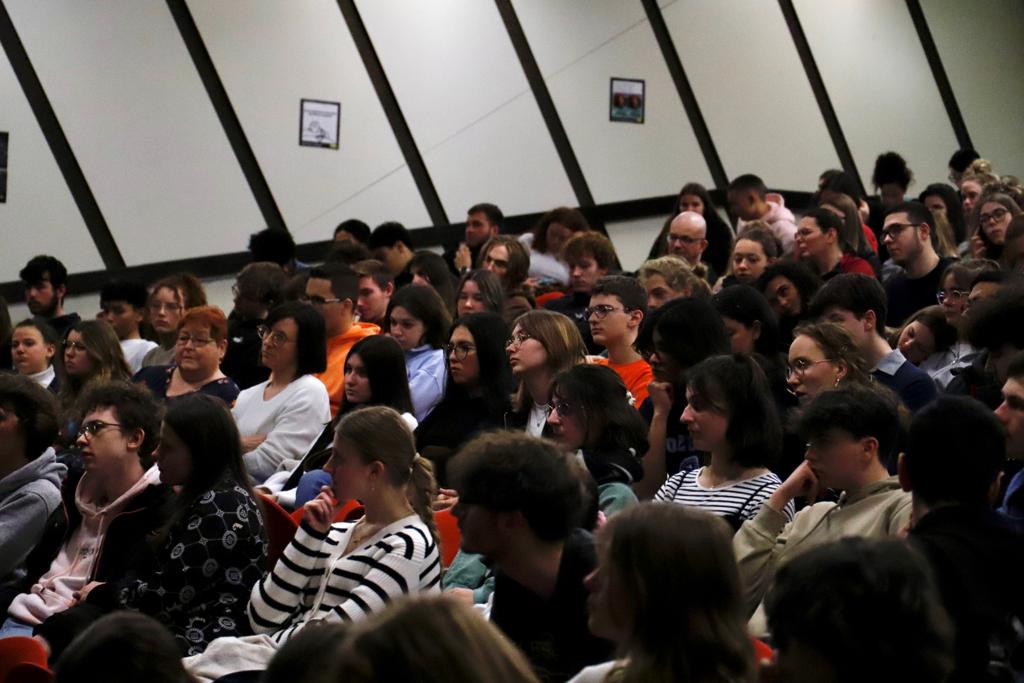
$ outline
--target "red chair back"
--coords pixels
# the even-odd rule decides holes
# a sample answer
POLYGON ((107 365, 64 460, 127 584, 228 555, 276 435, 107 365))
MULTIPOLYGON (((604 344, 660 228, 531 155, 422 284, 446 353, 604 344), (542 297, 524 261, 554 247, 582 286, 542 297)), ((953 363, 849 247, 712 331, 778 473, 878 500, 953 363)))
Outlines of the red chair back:
POLYGON ((433 514, 439 537, 442 562, 444 567, 448 567, 451 563, 459 549, 461 541, 461 535, 456 518, 449 510, 443 510, 433 514))
MULTIPOLYGON (((341 508, 334 518, 333 522, 350 521, 354 521, 364 514, 363 505, 357 500, 353 499, 346 502, 341 508)), ((300 525, 304 516, 305 506, 298 508, 291 513, 291 517, 294 521, 296 525, 300 525)))
POLYGON ((268 567, 273 567, 293 538, 298 526, 286 510, 279 505, 275 500, 264 494, 257 493, 257 501, 260 506, 269 541, 268 558, 268 567))
POLYGON ((545 303, 565 296, 565 293, 560 291, 552 291, 541 295, 536 298, 536 305, 538 309, 542 308, 545 303))
POLYGON ((54 677, 54 673, 47 668, 46 666, 30 662, 26 662, 14 666, 4 679, 0 683, 50 683, 54 677))
POLYGON ((15 636, 7 638, 0 639, 0 683, 8 681, 15 668, 23 664, 34 664, 46 669, 48 661, 46 650, 42 644, 34 638, 25 636, 15 636))

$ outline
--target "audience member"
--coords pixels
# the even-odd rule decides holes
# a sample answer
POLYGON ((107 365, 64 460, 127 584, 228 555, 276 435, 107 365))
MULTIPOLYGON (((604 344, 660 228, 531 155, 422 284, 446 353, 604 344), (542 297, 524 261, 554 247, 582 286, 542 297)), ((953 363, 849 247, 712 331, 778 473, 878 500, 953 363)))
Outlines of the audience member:
POLYGON ((592 634, 612 640, 617 646, 619 659, 583 669, 570 683, 600 683, 608 681, 732 681, 749 683, 756 678, 751 644, 742 615, 740 584, 730 546, 728 526, 711 514, 678 506, 656 503, 636 507, 613 518, 598 534, 598 567, 585 579, 590 596, 588 603, 588 626, 592 634))
POLYGON ((100 311, 97 315, 98 319, 105 320, 110 323, 120 341, 125 358, 132 373, 139 372, 144 356, 158 344, 152 341, 141 338, 140 327, 145 320, 148 292, 142 283, 135 281, 114 281, 105 285, 100 292, 100 311))
POLYGON ((706 234, 707 246, 702 255, 704 261, 713 272, 724 273, 727 267, 733 239, 733 232, 729 225, 722 219, 706 188, 698 183, 687 183, 680 191, 672 214, 667 220, 651 248, 647 258, 653 260, 669 254, 668 236, 673 219, 683 212, 693 212, 701 215, 706 223, 706 234))
POLYGON ((848 273, 860 273, 871 276, 875 276, 875 271, 869 262, 855 254, 852 248, 842 237, 843 222, 833 213, 821 207, 810 211, 802 217, 795 235, 797 256, 813 268, 822 279, 827 281, 838 275, 848 273))
POLYGON ((872 183, 881 200, 883 209, 888 213, 901 204, 905 202, 908 188, 914 181, 913 173, 907 165, 905 160, 898 153, 890 151, 879 155, 876 160, 872 176, 872 183))
MULTIPOLYGON (((962 208, 965 216, 971 217, 975 205, 980 198, 986 185, 999 183, 999 176, 993 173, 991 163, 986 160, 978 158, 970 163, 961 176, 958 184, 962 201, 962 208)), ((969 239, 973 239, 977 226, 976 224, 969 226, 969 239)))
MULTIPOLYGON (((1018 353, 1013 358, 1008 367, 1006 380, 1001 389, 1002 401, 995 410, 995 415, 1003 425, 1006 441, 1006 456, 1015 461, 1024 460, 1024 353, 1018 353)), ((1004 497, 999 506, 999 512, 1009 517, 1019 529, 1024 529, 1024 474, 1024 470, 1019 470, 1008 483, 1004 497)))
POLYGON ((51 326, 40 318, 30 318, 21 322, 14 328, 10 343, 13 365, 16 373, 27 377, 55 394, 59 393, 60 383, 54 364, 60 339, 51 326))
POLYGON ((896 477, 890 477, 887 466, 896 456, 902 431, 900 417, 895 403, 879 393, 858 386, 820 393, 805 409, 799 421, 799 432, 807 442, 806 459, 768 499, 754 518, 744 523, 734 538, 734 548, 743 585, 748 614, 756 612, 750 626, 755 637, 765 633, 763 614, 758 607, 778 571, 796 556, 813 548, 847 536, 876 537, 894 536, 904 530, 910 520, 911 504, 909 495, 902 491, 896 477), (810 504, 788 521, 784 510, 796 497, 805 497, 810 504), (836 502, 814 502, 828 487, 843 491, 836 502))
POLYGON ((71 325, 62 341, 63 353, 58 362, 59 383, 60 389, 59 396, 65 419, 65 435, 67 442, 74 442, 78 431, 77 418, 81 417, 81 412, 76 404, 83 391, 92 384, 109 380, 130 381, 131 375, 119 343, 111 327, 105 322, 94 320, 83 320, 71 325))
POLYGON ((746 174, 731 180, 727 190, 727 197, 731 213, 737 217, 737 235, 741 237, 748 222, 758 220, 767 223, 782 245, 784 254, 788 256, 794 253, 795 242, 797 229, 792 212, 785 207, 783 197, 776 193, 768 193, 764 182, 756 175, 746 174))
POLYGON ((571 281, 571 291, 563 297, 547 302, 543 308, 561 313, 571 318, 578 328, 589 353, 598 354, 601 350, 591 337, 590 327, 585 315, 586 310, 589 306, 592 289, 599 279, 608 274, 617 264, 617 258, 614 247, 608 238, 598 232, 587 232, 576 235, 565 244, 563 255, 570 269, 571 281))
POLYGON ((492 433, 475 438, 459 452, 452 464, 454 479, 460 498, 453 511, 458 520, 463 551, 482 554, 496 565, 496 576, 489 619, 524 652, 541 681, 564 681, 586 665, 605 661, 611 654, 610 644, 589 634, 587 627, 585 578, 597 565, 593 540, 589 533, 578 528, 582 499, 582 487, 569 459, 551 443, 520 433, 492 433))
POLYGON ((291 235, 286 229, 278 228, 267 228, 261 231, 251 234, 248 245, 252 262, 276 262, 288 276, 292 276, 308 267, 296 259, 296 248, 294 240, 291 235))
POLYGON ((1024 347, 1024 292, 1019 285, 1005 288, 970 308, 968 315, 968 342, 980 352, 972 364, 956 372, 946 391, 951 394, 973 396, 991 409, 995 409, 1001 402, 1000 389, 1006 381, 1009 363, 1013 356, 1024 347))
POLYGON ((222 310, 214 306, 199 306, 186 311, 179 321, 175 363, 165 366, 152 366, 144 368, 135 375, 134 381, 146 386, 159 401, 168 401, 197 392, 220 398, 228 406, 233 404, 240 390, 233 380, 223 373, 220 366, 227 348, 228 322, 222 310))
POLYGON ((370 237, 370 228, 366 223, 358 219, 348 219, 338 224, 335 229, 333 235, 333 241, 338 242, 352 241, 360 243, 364 245, 368 245, 370 237))
POLYGON ((515 237, 499 235, 490 239, 481 247, 479 257, 476 263, 476 267, 491 271, 499 278, 506 295, 522 287, 528 276, 530 255, 527 247, 515 237))
POLYGON ((547 421, 551 411, 552 383, 557 374, 585 361, 587 352, 576 325, 564 315, 550 311, 539 310, 525 313, 516 320, 506 346, 510 369, 520 383, 512 399, 512 410, 506 418, 505 428, 524 430, 530 435, 541 436, 549 432, 547 421))
POLYGON ((508 331, 503 319, 495 313, 485 312, 465 315, 454 322, 444 348, 447 364, 447 384, 442 400, 415 431, 418 450, 434 463, 435 474, 440 486, 447 486, 446 462, 464 442, 479 432, 503 427, 505 416, 511 409, 510 397, 515 388, 514 380, 504 352, 505 341, 508 331))
POLYGON ((78 683, 91 682, 116 683, 136 683, 141 680, 150 683, 194 683, 183 667, 179 651, 173 637, 163 625, 151 617, 133 612, 121 611, 100 618, 69 646, 56 666, 53 679, 54 683, 78 683))
MULTIPOLYGON (((710 295, 710 287, 702 275, 694 271, 682 260, 672 256, 663 256, 645 262, 638 272, 638 279, 647 293, 647 306, 649 314, 670 300, 681 297, 706 297, 710 295)), ((703 266, 697 270, 703 270, 703 266)))
POLYGON ((736 240, 729 264, 732 272, 721 280, 721 287, 727 287, 737 284, 753 285, 763 273, 766 267, 776 262, 781 253, 781 245, 768 226, 755 221, 748 225, 742 237, 736 240))
POLYGON ((1004 245, 1000 261, 1003 268, 1013 272, 1024 274, 1024 214, 1017 214, 1010 222, 1007 228, 1004 245))
POLYGON ((256 681, 280 646, 309 624, 324 621, 354 622, 380 611, 399 596, 439 591, 441 566, 430 503, 436 490, 429 463, 417 455, 412 434, 398 413, 388 407, 367 407, 347 415, 338 422, 331 459, 325 467, 332 474, 333 484, 305 506, 305 515, 296 535, 270 573, 253 587, 247 609, 256 636, 217 638, 203 654, 185 659, 186 668, 202 682, 233 672, 254 672, 239 679, 256 681), (366 513, 358 521, 333 523, 342 503, 355 498, 362 502, 366 513))
POLYGON ((443 256, 444 260, 451 272, 456 275, 463 274, 472 268, 474 264, 478 263, 482 247, 492 238, 498 235, 501 231, 504 220, 504 215, 496 205, 488 203, 480 203, 474 205, 467 210, 467 214, 464 237, 463 241, 446 249, 443 256))
POLYGON ((52 256, 41 255, 32 258, 20 272, 19 277, 25 287, 25 300, 32 315, 43 318, 63 337, 70 327, 81 320, 77 312, 66 313, 63 308, 63 303, 67 293, 67 271, 63 263, 52 256))
POLYGON ((451 324, 451 319, 447 308, 433 289, 421 287, 407 287, 398 291, 390 300, 385 319, 386 332, 397 341, 405 354, 409 385, 416 421, 422 422, 440 401, 443 395, 446 381, 445 354, 442 348, 451 324))
POLYGON ((554 440, 567 452, 578 456, 597 486, 599 509, 608 517, 638 502, 632 488, 633 483, 643 478, 643 469, 640 458, 648 450, 647 425, 634 408, 622 379, 615 373, 599 366, 582 364, 564 371, 555 378, 552 395, 552 410, 548 420, 554 440))
POLYGON ((932 375, 941 388, 946 388, 952 380, 954 373, 969 365, 976 359, 978 352, 967 340, 967 319, 965 315, 973 280, 982 272, 997 268, 996 263, 986 260, 956 262, 950 265, 942 275, 940 288, 937 292, 937 301, 942 307, 946 322, 957 330, 957 340, 948 353, 946 366, 932 375))
POLYGON ((206 294, 199 280, 189 273, 180 273, 162 279, 153 285, 148 303, 148 321, 158 337, 159 346, 148 351, 143 358, 141 367, 170 364, 174 360, 179 321, 181 317, 187 309, 207 304, 206 294))
POLYGON ((801 404, 806 404, 824 391, 854 385, 868 388, 872 381, 870 368, 850 334, 843 326, 833 323, 806 323, 796 328, 794 340, 788 351, 787 380, 790 390, 801 404))
POLYGON ((950 681, 986 681, 1009 677, 1012 666, 1009 660, 1020 640, 1011 623, 1024 617, 1024 595, 1016 571, 1024 562, 1024 540, 992 509, 1008 444, 999 421, 983 404, 965 397, 943 397, 920 412, 911 425, 906 450, 900 461, 899 474, 904 489, 912 491, 914 523, 909 537, 923 550, 934 571, 942 601, 951 618, 956 636, 954 641, 955 669, 950 681))
POLYGON ((832 212, 842 221, 841 237, 850 247, 855 254, 869 262, 878 275, 881 270, 881 264, 878 258, 878 239, 872 230, 863 221, 857 205, 853 198, 843 192, 825 189, 821 191, 818 203, 819 207, 832 212))
POLYGON ((570 273, 562 254, 565 243, 575 234, 589 231, 590 227, 585 217, 578 210, 559 206, 543 215, 531 232, 521 235, 520 240, 530 249, 530 263, 529 277, 537 279, 541 285, 558 290, 570 284, 570 273))
POLYGON ((978 201, 971 214, 972 224, 977 227, 972 239, 972 255, 976 258, 1000 259, 1005 241, 1007 229, 1012 219, 1021 213, 1021 209, 1011 197, 1005 194, 986 192, 978 201))
POLYGON ((52 446, 56 439, 59 427, 59 408, 54 396, 29 378, 11 375, 0 375, 0 457, 0 582, 7 580, 43 538, 54 514, 64 515, 61 509, 61 487, 67 468, 57 461, 52 446))
POLYGON ((913 681, 923 683, 943 683, 952 669, 952 626, 942 606, 926 561, 900 541, 845 538, 833 544, 812 548, 779 570, 778 582, 768 599, 769 624, 779 651, 774 673, 778 680, 790 683, 856 683, 862 681, 913 681))
MULTIPOLYGON (((750 357, 737 354, 732 356, 715 356, 702 361, 686 372, 686 406, 681 416, 697 449, 710 454, 706 466, 671 475, 655 495, 654 500, 702 508, 726 519, 737 530, 743 522, 754 517, 765 502, 783 483, 769 468, 778 457, 782 444, 782 428, 766 377, 758 364, 750 357)), ((791 501, 780 510, 788 521, 792 519, 794 509, 791 501)))
MULTIPOLYGON (((298 680, 307 683, 334 683, 338 680, 337 663, 337 653, 349 632, 352 624, 345 622, 312 621, 279 648, 270 661, 265 671, 259 679, 260 683, 293 683, 298 680)), ((230 675, 219 680, 232 680, 230 675)))
POLYGON ((957 330, 947 322, 943 307, 938 305, 932 305, 921 309, 907 318, 904 324, 891 338, 891 344, 902 352, 908 361, 926 371, 938 384, 950 363, 951 351, 957 340, 957 330))
POLYGON ((607 366, 619 374, 637 405, 641 404, 648 396, 648 384, 654 379, 649 364, 634 348, 640 327, 647 313, 646 293, 636 279, 623 276, 607 276, 597 281, 591 293, 590 305, 585 312, 595 344, 606 349, 607 358, 595 357, 593 362, 607 366))
POLYGON ((311 269, 302 301, 313 306, 323 319, 326 338, 326 367, 316 375, 327 389, 332 416, 337 414, 343 392, 345 359, 353 344, 367 336, 379 333, 381 328, 372 323, 358 321, 356 307, 362 278, 356 271, 346 265, 337 263, 311 269))
POLYGON ((431 287, 435 290, 447 307, 450 314, 454 312, 455 300, 454 283, 450 272, 442 257, 430 251, 417 251, 409 265, 413 277, 412 284, 423 285, 431 287))
POLYGON ((356 263, 353 268, 359 276, 358 293, 358 298, 356 302, 356 310, 359 322, 367 323, 382 326, 388 303, 395 290, 394 278, 383 263, 372 259, 356 263))
POLYGON ((372 260, 373 255, 367 245, 356 241, 343 241, 334 243, 324 260, 324 265, 336 263, 343 263, 350 266, 362 261, 368 260, 372 260))
POLYGON ((898 349, 893 350, 884 337, 887 305, 885 293, 880 283, 873 278, 859 274, 839 275, 825 284, 813 298, 810 307, 814 316, 824 321, 837 323, 845 327, 872 368, 872 373, 876 380, 893 390, 911 411, 916 411, 935 398, 937 393, 935 385, 927 373, 910 363, 898 349))
POLYGON ((781 343, 785 346, 792 340, 794 327, 810 317, 809 304, 814 295, 821 286, 821 279, 806 266, 798 262, 788 261, 780 261, 767 267, 755 286, 762 292, 778 319, 781 343))
POLYGON ((242 462, 238 431, 225 404, 210 396, 195 394, 169 405, 165 415, 155 456, 162 484, 180 488, 166 522, 152 537, 149 553, 139 553, 131 563, 130 572, 119 581, 92 585, 74 606, 47 619, 36 631, 51 647, 51 659, 58 658, 66 645, 101 615, 117 609, 132 609, 156 618, 171 630, 182 656, 200 654, 214 638, 251 633, 243 608, 251 588, 261 577, 267 549, 263 522, 242 462))
MULTIPOLYGON (((60 520, 63 533, 53 535, 53 543, 38 544, 27 557, 25 575, 4 590, 3 604, 9 617, 0 631, 1 636, 30 635, 34 628, 57 613, 70 608, 90 583, 116 581, 126 576, 137 553, 145 551, 148 539, 167 522, 173 493, 169 485, 159 484, 158 469, 150 467, 159 437, 159 407, 146 389, 123 382, 105 382, 92 385, 80 399, 85 418, 77 437, 85 472, 72 471, 62 487, 66 517, 60 520)), ((92 322, 110 331, 106 323, 92 322)))
POLYGON ((404 600, 354 627, 337 650, 335 679, 351 683, 372 683, 378 681, 416 681, 420 683, 539 683, 525 657, 499 630, 469 607, 449 598, 419 598, 404 600))
POLYGON ((483 269, 469 270, 462 275, 456 288, 456 316, 464 316, 472 313, 489 312, 502 315, 505 309, 505 296, 499 279, 493 272, 483 269))
POLYGON ((395 288, 400 288, 412 282, 412 275, 408 267, 413 257, 413 241, 410 233, 401 223, 391 221, 380 224, 373 231, 370 238, 369 246, 375 258, 385 264, 393 276, 395 288))
MULTIPOLYGON (((700 264, 702 255, 708 244, 706 237, 707 231, 707 223, 701 214, 689 211, 681 213, 672 220, 666 237, 668 244, 667 255, 682 259, 693 269, 700 264)), ((706 274, 706 280, 713 283, 717 278, 717 273, 709 268, 706 274)))
POLYGON ((956 151, 950 158, 948 163, 949 171, 949 181, 955 186, 959 188, 962 176, 970 164, 975 160, 980 158, 979 154, 976 150, 968 148, 963 148, 956 151))
POLYGON ((940 288, 942 275, 952 262, 936 253, 937 240, 934 219, 930 211, 923 205, 917 202, 903 202, 890 210, 886 215, 881 237, 892 260, 902 268, 903 272, 890 278, 885 286, 888 308, 886 324, 893 327, 901 326, 912 313, 932 304, 935 293, 940 288))
POLYGON ((643 325, 636 346, 646 356, 655 380, 649 385, 649 397, 640 407, 641 414, 649 424, 649 449, 643 458, 644 479, 634 487, 640 499, 649 499, 662 487, 667 477, 698 466, 702 453, 694 444, 686 424, 680 420, 686 405, 686 371, 710 356, 727 353, 729 346, 724 324, 711 303, 703 299, 683 298, 671 301, 657 309, 643 325))
POLYGON ((311 305, 294 302, 281 305, 272 310, 259 332, 263 343, 261 358, 263 364, 271 370, 269 379, 239 393, 232 411, 242 438, 243 460, 250 475, 256 483, 261 483, 276 471, 292 469, 331 419, 329 397, 323 383, 313 374, 324 371, 326 354, 323 318, 311 305))
POLYGON ((961 202, 957 190, 944 183, 936 183, 929 186, 919 195, 918 200, 926 206, 932 213, 940 246, 940 256, 956 256, 961 255, 966 251, 968 238, 966 222, 961 202))
POLYGON ((228 344, 221 366, 222 371, 236 383, 240 389, 245 389, 268 379, 269 371, 260 364, 261 343, 256 329, 264 322, 271 309, 283 302, 283 292, 287 278, 279 265, 269 262, 250 263, 239 272, 232 287, 233 307, 228 317, 227 338, 228 344))

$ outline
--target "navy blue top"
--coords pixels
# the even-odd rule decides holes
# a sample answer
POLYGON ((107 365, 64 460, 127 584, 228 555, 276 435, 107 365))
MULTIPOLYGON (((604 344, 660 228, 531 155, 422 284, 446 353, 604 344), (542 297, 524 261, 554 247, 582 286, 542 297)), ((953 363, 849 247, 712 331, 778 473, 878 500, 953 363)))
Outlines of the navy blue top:
MULTIPOLYGON (((161 366, 152 366, 143 368, 134 376, 133 381, 145 385, 157 399, 163 402, 169 402, 188 394, 168 398, 166 395, 176 364, 161 366)), ((231 378, 223 377, 207 383, 198 389, 198 392, 219 398, 225 402, 229 407, 233 405, 240 392, 239 388, 231 378)))

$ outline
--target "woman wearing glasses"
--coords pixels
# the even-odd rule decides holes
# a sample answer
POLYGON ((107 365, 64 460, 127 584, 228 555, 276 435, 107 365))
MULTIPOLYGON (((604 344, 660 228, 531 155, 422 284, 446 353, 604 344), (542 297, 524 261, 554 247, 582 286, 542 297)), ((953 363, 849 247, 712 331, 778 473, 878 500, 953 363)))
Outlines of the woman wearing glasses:
POLYGON ((222 310, 214 306, 201 306, 188 310, 179 322, 175 348, 175 362, 169 365, 145 367, 135 375, 134 381, 146 386, 159 401, 168 401, 197 392, 221 398, 228 406, 233 404, 239 392, 237 385, 220 370, 220 364, 224 357, 227 347, 227 320, 222 310))
POLYGON ((205 292, 199 280, 194 275, 182 273, 159 280, 153 287, 147 307, 148 322, 158 336, 159 346, 150 350, 143 358, 141 367, 171 364, 175 359, 178 324, 186 309, 207 304, 205 292))
POLYGON ((262 340, 261 363, 270 370, 270 379, 240 392, 232 410, 242 438, 245 465, 254 481, 261 483, 276 471, 294 467, 330 420, 329 398, 324 384, 312 375, 326 368, 326 341, 323 317, 310 305, 297 302, 290 302, 274 308, 258 331, 262 340))
POLYGON ((440 485, 446 486, 446 462, 468 438, 481 431, 502 427, 505 413, 510 409, 510 395, 514 388, 514 381, 505 356, 504 347, 507 329, 501 316, 496 313, 485 312, 466 315, 456 320, 444 348, 448 365, 448 379, 443 399, 415 432, 418 450, 434 462, 436 476, 440 485))
POLYGON ((945 388, 952 380, 955 370, 971 365, 978 358, 978 352, 967 340, 967 324, 966 313, 970 291, 975 278, 983 272, 993 272, 999 270, 998 263, 987 259, 980 259, 954 263, 947 267, 940 279, 941 286, 936 296, 947 323, 957 329, 957 340, 948 350, 945 364, 942 368, 929 373, 940 387, 945 388))
POLYGON ((1005 240, 1007 228, 1011 220, 1022 212, 1015 202, 1009 195, 998 193, 991 193, 983 196, 976 204, 972 212, 972 222, 975 228, 975 232, 972 238, 972 253, 975 258, 983 258, 996 260, 1000 258, 1005 240))

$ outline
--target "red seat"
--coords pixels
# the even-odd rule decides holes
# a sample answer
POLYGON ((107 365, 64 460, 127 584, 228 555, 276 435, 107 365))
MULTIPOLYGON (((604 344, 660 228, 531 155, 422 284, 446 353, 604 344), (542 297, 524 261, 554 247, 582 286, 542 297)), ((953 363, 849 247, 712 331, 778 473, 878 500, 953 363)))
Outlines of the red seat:
POLYGON ((773 649, 764 642, 756 638, 751 638, 754 648, 755 658, 755 662, 760 666, 771 664, 774 662, 775 654, 773 649))
MULTIPOLYGON (((334 522, 349 521, 353 521, 363 516, 363 505, 357 500, 353 499, 346 502, 341 508, 334 518, 334 522)), ((291 513, 291 517, 297 525, 301 524, 304 514, 305 509, 303 505, 291 513)))
POLYGON ((1 683, 49 683, 53 680, 54 674, 46 666, 30 662, 24 662, 13 667, 1 683))
POLYGON ((260 506, 269 541, 268 558, 268 567, 273 567, 295 535, 298 525, 284 508, 279 505, 273 498, 261 493, 257 493, 257 501, 260 506))
POLYGON ((0 683, 16 680, 11 677, 15 669, 24 664, 31 664, 46 669, 48 662, 46 649, 41 642, 32 637, 21 636, 0 639, 0 683))
POLYGON ((448 509, 434 513, 434 518, 438 533, 443 566, 448 568, 460 548, 461 536, 456 517, 448 509))
POLYGON ((539 309, 543 307, 545 303, 565 296, 565 292, 555 291, 551 291, 536 297, 536 307, 539 309))

